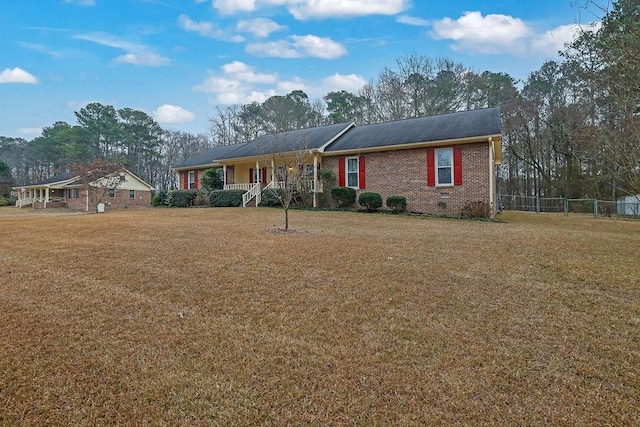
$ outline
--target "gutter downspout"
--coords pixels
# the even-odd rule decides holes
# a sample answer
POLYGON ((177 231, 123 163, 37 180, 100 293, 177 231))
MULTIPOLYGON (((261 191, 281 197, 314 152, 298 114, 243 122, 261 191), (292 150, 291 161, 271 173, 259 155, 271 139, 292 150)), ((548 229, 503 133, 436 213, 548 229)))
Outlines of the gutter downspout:
POLYGON ((493 218, 495 217, 495 180, 494 151, 494 147, 493 142, 491 137, 488 138, 489 152, 489 190, 490 212, 490 217, 493 218))
POLYGON ((313 160, 313 177, 314 181, 313 194, 313 209, 317 208, 317 204, 318 182, 318 158, 317 154, 315 154, 313 160))

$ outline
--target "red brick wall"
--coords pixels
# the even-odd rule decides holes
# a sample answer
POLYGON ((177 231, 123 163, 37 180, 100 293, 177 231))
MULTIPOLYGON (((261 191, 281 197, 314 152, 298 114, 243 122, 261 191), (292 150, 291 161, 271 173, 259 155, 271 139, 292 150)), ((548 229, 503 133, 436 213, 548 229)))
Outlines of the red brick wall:
MULTIPOLYGON (((458 215, 466 202, 482 200, 489 203, 489 148, 488 143, 462 144, 462 172, 463 184, 459 186, 427 187, 427 178, 426 148, 411 149, 365 154, 366 178, 366 189, 357 191, 358 196, 361 192, 375 192, 381 194, 385 208, 387 197, 394 195, 407 197, 408 211, 424 213, 458 215), (438 206, 440 200, 446 204, 445 208, 438 206)), ((331 170, 338 176, 338 157, 324 157, 323 162, 323 168, 331 170)))
MULTIPOLYGON (((137 208, 150 206, 151 202, 151 191, 135 190, 135 199, 129 198, 129 190, 121 189, 116 189, 115 193, 115 197, 112 198, 107 196, 103 201, 105 205, 105 211, 124 208, 137 208)), ((86 209, 86 193, 84 189, 80 189, 80 198, 67 198, 67 207, 73 209, 85 211, 86 209)), ((95 208, 89 200, 89 212, 94 212, 95 208)))

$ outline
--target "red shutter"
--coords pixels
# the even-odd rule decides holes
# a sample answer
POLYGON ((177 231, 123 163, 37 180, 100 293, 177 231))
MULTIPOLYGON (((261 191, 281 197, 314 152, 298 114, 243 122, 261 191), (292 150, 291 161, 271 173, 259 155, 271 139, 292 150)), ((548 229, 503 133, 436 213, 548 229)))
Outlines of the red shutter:
POLYGON ((194 189, 198 189, 198 172, 196 169, 194 172, 194 189))
POLYGON ((249 170, 249 183, 253 183, 254 177, 254 170, 255 169, 251 168, 249 170))
POLYGON ((183 171, 185 172, 180 172, 182 173, 183 181, 183 189, 188 189, 188 171, 183 171))
POLYGON ((345 184, 345 158, 339 158, 338 172, 339 182, 339 186, 344 188, 345 184))
POLYGON ((435 186, 435 163, 434 148, 427 148, 427 186, 435 186))
POLYGON ((454 177, 454 185, 458 186, 462 184, 462 147, 454 147, 453 150, 454 177))
POLYGON ((359 156, 358 166, 359 168, 359 189, 364 189, 366 188, 365 169, 365 156, 359 156))
POLYGON ((264 185, 267 181, 267 168, 265 167, 263 168, 262 169, 262 182, 264 185))

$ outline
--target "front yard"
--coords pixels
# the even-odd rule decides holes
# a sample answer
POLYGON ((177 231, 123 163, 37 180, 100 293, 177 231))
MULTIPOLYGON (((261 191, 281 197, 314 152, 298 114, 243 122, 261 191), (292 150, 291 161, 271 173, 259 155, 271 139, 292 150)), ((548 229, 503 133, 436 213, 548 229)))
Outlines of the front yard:
POLYGON ((282 223, 283 211, 269 208, 167 209, 121 210, 105 214, 53 215, 0 208, 0 424, 55 425, 133 424, 138 425, 389 425, 456 424, 479 425, 632 425, 640 423, 640 226, 639 222, 508 212, 500 215, 501 223, 344 212, 291 211, 291 234, 272 233, 282 223))

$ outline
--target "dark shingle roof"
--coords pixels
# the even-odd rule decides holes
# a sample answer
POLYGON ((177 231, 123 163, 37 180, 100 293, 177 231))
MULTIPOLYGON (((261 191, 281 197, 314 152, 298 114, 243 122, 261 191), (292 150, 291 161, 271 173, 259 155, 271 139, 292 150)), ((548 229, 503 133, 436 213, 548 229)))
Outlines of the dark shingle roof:
POLYGON ((41 186, 68 180, 74 177, 75 175, 74 173, 70 172, 66 172, 64 173, 52 176, 48 178, 31 184, 27 184, 27 186, 37 186, 35 185, 41 186))
POLYGON ((175 166, 174 169, 211 165, 218 161, 239 158, 254 157, 274 152, 292 152, 304 149, 318 149, 340 135, 342 135, 326 147, 324 153, 391 146, 415 143, 421 143, 497 135, 501 133, 500 107, 484 109, 460 112, 353 127, 351 123, 343 123, 291 131, 275 134, 263 135, 249 142, 225 146, 214 147, 175 166))
POLYGON ((237 150, 219 158, 221 160, 226 159, 258 156, 275 152, 292 152, 307 149, 318 149, 349 127, 352 123, 342 123, 330 125, 291 131, 274 134, 263 135, 245 144, 237 150))
POLYGON ((196 156, 189 158, 184 162, 174 166, 175 169, 189 167, 193 166, 208 165, 215 163, 218 160, 225 158, 231 153, 246 145, 246 143, 241 143, 230 145, 213 147, 196 156))
POLYGON ((501 134, 500 108, 496 107, 484 109, 460 112, 368 125, 356 126, 325 149, 326 153, 338 151, 351 150, 436 141, 494 135, 501 134))

